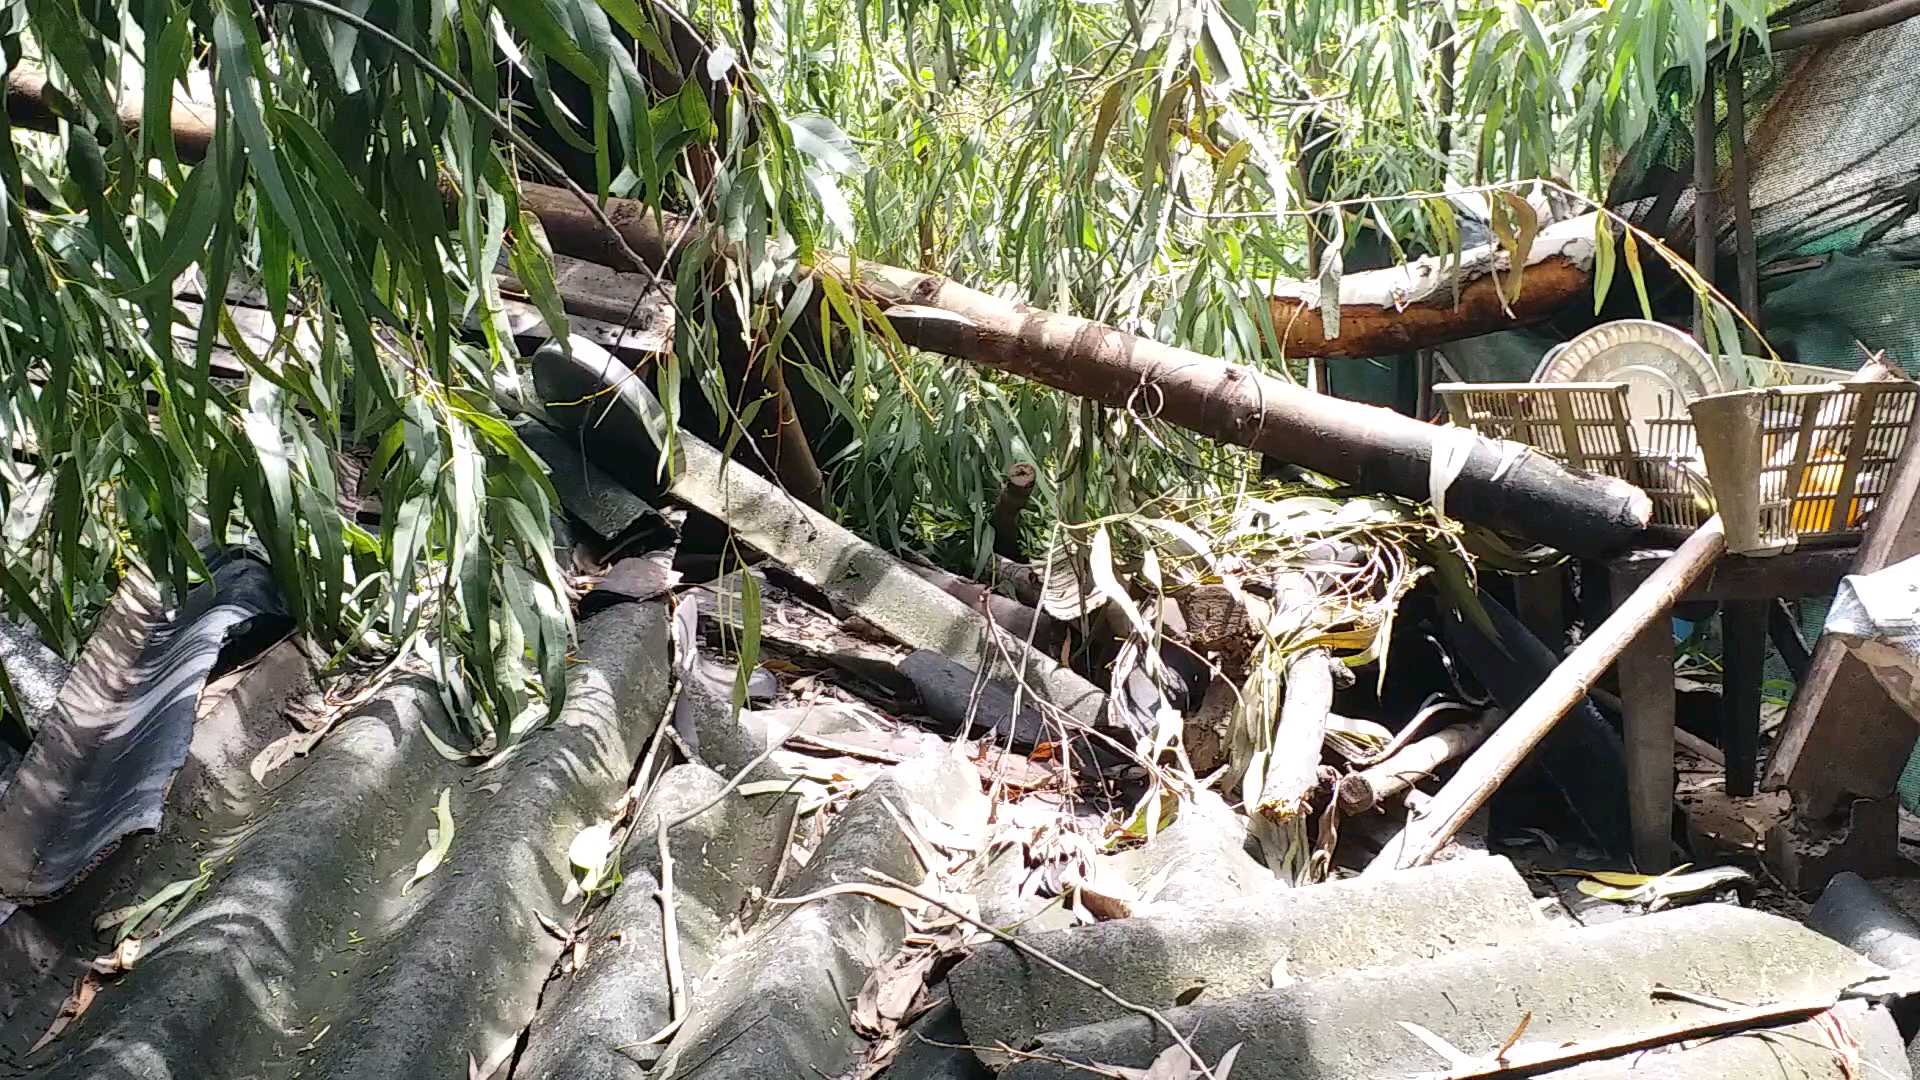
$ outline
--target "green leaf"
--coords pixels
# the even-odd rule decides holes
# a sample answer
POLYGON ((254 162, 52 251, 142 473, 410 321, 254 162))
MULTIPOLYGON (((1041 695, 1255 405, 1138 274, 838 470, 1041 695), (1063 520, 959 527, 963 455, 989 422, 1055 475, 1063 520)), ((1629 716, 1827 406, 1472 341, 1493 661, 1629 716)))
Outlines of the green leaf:
POLYGON ((1601 311, 1612 282, 1616 259, 1613 223, 1607 215, 1595 213, 1595 228, 1594 311, 1596 315, 1601 311))
POLYGON ((553 271, 552 253, 544 230, 535 214, 523 210, 515 217, 515 242, 510 252, 510 264, 515 276, 526 290, 546 324, 550 333, 563 349, 570 349, 570 325, 553 271))

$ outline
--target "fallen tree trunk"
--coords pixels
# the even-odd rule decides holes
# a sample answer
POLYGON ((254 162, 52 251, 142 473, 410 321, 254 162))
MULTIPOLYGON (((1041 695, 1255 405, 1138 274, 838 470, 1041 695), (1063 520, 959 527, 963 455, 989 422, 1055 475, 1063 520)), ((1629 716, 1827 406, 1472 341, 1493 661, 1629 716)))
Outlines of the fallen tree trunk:
POLYGON ((1320 291, 1314 283, 1293 283, 1277 289, 1269 301, 1275 334, 1286 356, 1364 358, 1406 352, 1543 321, 1589 291, 1592 280, 1596 215, 1589 214, 1549 225, 1535 238, 1524 263, 1520 292, 1508 303, 1501 296, 1510 257, 1497 244, 1463 250, 1456 266, 1452 258, 1425 257, 1400 266, 1355 273, 1342 278, 1339 289, 1339 337, 1327 338, 1320 309, 1320 291))
MULTIPOLYGON (((1449 514, 1578 554, 1596 556, 1625 548, 1647 523, 1651 505, 1645 493, 1622 481, 1579 473, 1525 448, 1435 427, 1382 408, 1320 395, 1260 371, 1129 334, 1089 320, 1026 307, 937 277, 861 262, 857 281, 863 294, 881 304, 897 334, 909 345, 1016 374, 1077 395, 1124 408, 1318 472, 1366 490, 1425 500, 1433 493, 1433 459, 1441 440, 1458 436, 1467 461, 1444 495, 1449 514)), ((846 275, 848 264, 836 260, 832 271, 846 275)))
MULTIPOLYGON (((1317 394, 1264 372, 1125 333, 1093 321, 1033 308, 933 276, 862 261, 857 270, 845 259, 825 258, 814 269, 856 284, 865 298, 879 305, 904 343, 1028 378, 1061 390, 1158 419, 1307 468, 1366 490, 1426 500, 1435 490, 1433 461, 1443 430, 1384 409, 1317 394)), ((1583 556, 1602 556, 1626 547, 1650 520, 1651 503, 1643 491, 1623 481, 1581 473, 1513 444, 1460 435, 1465 464, 1445 489, 1446 509, 1455 516, 1583 556)), ((555 251, 620 269, 667 269, 671 253, 707 246, 683 242, 703 235, 701 227, 629 200, 606 199, 604 212, 621 235, 611 236, 597 217, 566 190, 523 181, 520 208, 537 215, 555 251), (636 252, 647 267, 633 267, 623 247, 636 252)), ((21 124, 50 123, 43 77, 18 72, 8 79, 8 112, 21 124)), ((205 124, 190 116, 191 131, 175 131, 183 157, 204 146, 205 124)))

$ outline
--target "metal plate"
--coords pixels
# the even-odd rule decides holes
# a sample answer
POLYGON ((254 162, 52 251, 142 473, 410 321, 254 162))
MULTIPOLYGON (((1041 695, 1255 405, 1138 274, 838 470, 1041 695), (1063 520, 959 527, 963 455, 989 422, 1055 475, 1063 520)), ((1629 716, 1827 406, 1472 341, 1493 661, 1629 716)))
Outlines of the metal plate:
POLYGON ((1661 323, 1642 320, 1620 320, 1590 329, 1544 358, 1532 381, 1548 383, 1627 383, 1629 415, 1639 427, 1650 419, 1685 417, 1687 401, 1732 388, 1703 351, 1687 333, 1661 323))

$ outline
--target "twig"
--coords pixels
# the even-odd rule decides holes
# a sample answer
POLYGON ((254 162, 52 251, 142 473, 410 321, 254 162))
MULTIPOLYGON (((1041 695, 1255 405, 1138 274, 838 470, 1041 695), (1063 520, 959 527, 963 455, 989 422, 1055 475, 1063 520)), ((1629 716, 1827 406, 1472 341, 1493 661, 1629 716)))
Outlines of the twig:
POLYGON ((1118 1007, 1140 1015, 1168 1034, 1206 1080, 1219 1080, 1213 1070, 1200 1056, 1185 1036, 1158 1010, 1125 999, 1101 983, 1058 960, 1047 953, 958 909, 944 901, 919 890, 879 871, 869 869, 865 872, 872 878, 915 897, 925 903, 938 907, 951 916, 1011 947, 1024 956, 1100 994, 1118 1007))
POLYGON ((668 824, 663 816, 657 822, 656 834, 660 864, 659 883, 655 895, 661 907, 666 973, 669 995, 670 1023, 646 1043, 661 1042, 676 1032, 686 1019, 685 982, 681 964, 673 890, 673 862, 667 838, 668 824))
POLYGON ((1533 1074, 1548 1068, 1558 1068, 1588 1061, 1613 1057, 1629 1051, 1650 1049, 1684 1039, 1738 1033, 1754 1026, 1812 1018, 1831 1009, 1838 1001, 1831 995, 1814 999, 1768 1004, 1687 1020, 1679 1020, 1632 1035, 1565 1044, 1510 1049, 1503 1060, 1482 1062, 1443 1073, 1444 1080, 1476 1080, 1533 1074))
POLYGON ((714 796, 696 808, 664 824, 663 831, 677 828, 697 818, 721 803, 728 795, 733 793, 753 770, 768 760, 811 719, 810 714, 804 714, 780 740, 770 740, 766 748, 738 770, 714 796))

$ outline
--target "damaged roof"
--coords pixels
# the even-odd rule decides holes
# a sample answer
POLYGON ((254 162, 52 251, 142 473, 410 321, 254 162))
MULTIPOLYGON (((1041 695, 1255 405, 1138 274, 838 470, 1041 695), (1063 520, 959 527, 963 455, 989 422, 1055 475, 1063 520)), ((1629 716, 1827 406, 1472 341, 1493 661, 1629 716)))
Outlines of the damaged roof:
MULTIPOLYGON (((70 1078, 478 1076, 548 1078, 878 1076, 922 1080, 938 1077, 1203 1076, 1354 1078, 1501 1075, 1504 1059, 1553 1076, 1741 1076, 1789 1065, 1797 1076, 1912 1075, 1890 1013, 1860 987, 1887 974, 1852 951, 1784 918, 1712 903, 1586 927, 1551 917, 1507 858, 1470 852, 1415 870, 1282 889, 1249 853, 1243 816, 1202 791, 1151 841, 1113 843, 1102 813, 1064 798, 1044 768, 1027 789, 998 781, 1022 756, 918 729, 855 699, 802 693, 810 677, 769 652, 782 686, 769 707, 700 709, 687 723, 700 760, 668 766, 681 733, 661 729, 674 688, 668 599, 608 602, 583 622, 573 690, 561 715, 500 758, 464 756, 433 685, 405 674, 347 697, 320 697, 298 644, 285 641, 209 684, 157 832, 132 836, 65 895, 21 908, 0 927, 0 1033, 10 1074, 70 1078)), ((797 608, 770 617, 791 638, 800 618, 833 619, 797 608)))

